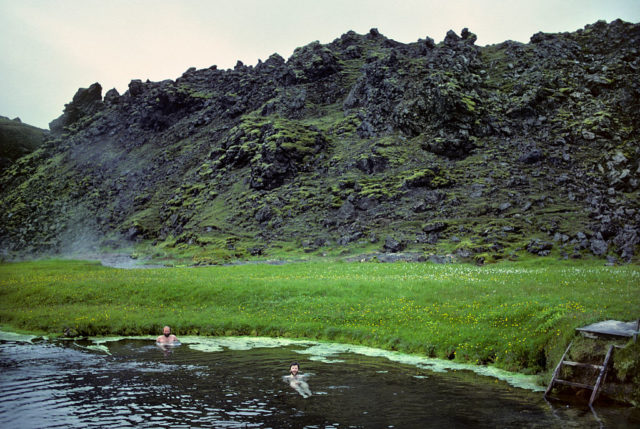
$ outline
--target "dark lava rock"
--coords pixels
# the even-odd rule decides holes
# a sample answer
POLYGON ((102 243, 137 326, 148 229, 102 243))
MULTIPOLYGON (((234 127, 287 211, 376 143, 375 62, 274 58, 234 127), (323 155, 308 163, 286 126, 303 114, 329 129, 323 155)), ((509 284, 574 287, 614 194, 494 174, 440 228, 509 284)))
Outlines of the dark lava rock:
POLYGON ((606 241, 598 239, 592 239, 590 242, 590 249, 593 254, 597 256, 601 256, 606 254, 608 250, 608 245, 606 241))
POLYGON ((135 79, 130 82, 128 86, 129 90, 129 94, 134 97, 138 96, 142 94, 144 90, 144 85, 142 81, 138 79, 135 79))
POLYGON ((431 255, 426 259, 430 262, 438 264, 444 264, 453 263, 454 261, 452 256, 448 255, 431 255))
POLYGON ((378 206, 378 202, 375 198, 371 197, 365 197, 357 199, 355 203, 358 209, 365 211, 373 210, 374 209, 378 206))
POLYGON ((294 69, 301 70, 305 79, 309 81, 317 80, 334 74, 340 70, 340 66, 334 53, 327 47, 316 41, 303 47, 296 49, 291 57, 288 61, 288 65, 294 69))
POLYGON ((120 95, 118 91, 114 88, 112 88, 105 94, 104 101, 107 105, 113 105, 117 104, 120 100, 120 95))
POLYGON ((540 256, 547 256, 550 254, 550 250, 553 248, 553 244, 549 242, 544 241, 537 239, 533 239, 525 247, 527 251, 533 254, 536 254, 540 256))
POLYGON ((263 223, 268 221, 273 217, 274 213, 271 207, 266 205, 265 205, 256 212, 255 217, 256 221, 263 223))
POLYGON ((427 233, 439 232, 444 230, 447 228, 447 224, 443 222, 435 221, 437 222, 431 222, 427 224, 422 227, 422 230, 427 233))
POLYGON ((88 88, 80 88, 76 93, 70 103, 66 104, 63 114, 48 125, 52 133, 59 134, 62 132, 63 128, 73 124, 83 117, 92 115, 97 112, 103 109, 104 105, 102 101, 102 86, 98 83, 94 83, 88 88))
POLYGON ((336 214, 336 218, 341 221, 345 221, 350 220, 356 217, 356 208, 350 201, 345 201, 336 214))
POLYGON ((429 207, 425 201, 417 201, 412 205, 411 209, 416 213, 421 213, 426 212, 429 208, 429 207))
POLYGON ((636 246, 640 243, 640 235, 637 229, 632 226, 627 224, 620 231, 614 238, 612 241, 614 245, 618 248, 618 251, 622 259, 628 262, 634 254, 636 246))
POLYGON ((505 211, 512 207, 512 204, 508 202, 500 204, 499 209, 501 212, 505 211))
POLYGON ((544 158, 544 156, 541 150, 537 149, 534 149, 529 151, 523 155, 518 159, 519 161, 527 164, 531 164, 536 163, 540 161, 544 158))
POLYGON ((386 254, 385 253, 377 255, 377 261, 387 263, 402 262, 424 262, 425 260, 424 255, 417 253, 396 253, 386 254))
POLYGON ((455 252, 458 257, 463 259, 467 259, 473 256, 473 254, 470 250, 462 248, 463 249, 459 249, 455 252))
POLYGON ((383 247, 385 251, 394 252, 394 253, 401 252, 406 247, 406 243, 402 242, 404 241, 399 241, 390 236, 387 236, 383 247))
POLYGON ((462 39, 452 30, 450 30, 446 33, 445 40, 444 38, 445 45, 454 46, 462 39))
POLYGON ((386 167, 388 162, 387 158, 377 155, 373 155, 361 158, 356 161, 356 167, 360 170, 368 174, 377 173, 384 171, 386 167))
POLYGON ((346 246, 348 244, 356 241, 362 238, 364 233, 360 232, 356 232, 351 234, 343 236, 337 240, 337 243, 342 246, 346 246))

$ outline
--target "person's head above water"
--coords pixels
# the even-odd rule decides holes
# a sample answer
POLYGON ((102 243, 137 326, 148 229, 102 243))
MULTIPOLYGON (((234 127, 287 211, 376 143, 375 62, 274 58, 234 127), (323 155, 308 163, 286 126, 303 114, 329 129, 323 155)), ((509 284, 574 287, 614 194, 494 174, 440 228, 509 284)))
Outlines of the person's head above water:
POLYGON ((298 362, 292 362, 290 365, 290 375, 283 378, 289 383, 289 385, 293 388, 305 398, 311 397, 312 393, 305 379, 306 374, 299 374, 299 366, 298 362))
POLYGON ((179 341, 178 340, 176 336, 171 333, 171 328, 168 326, 164 326, 163 331, 163 335, 158 336, 156 340, 159 343, 167 344, 171 343, 175 343, 179 341))

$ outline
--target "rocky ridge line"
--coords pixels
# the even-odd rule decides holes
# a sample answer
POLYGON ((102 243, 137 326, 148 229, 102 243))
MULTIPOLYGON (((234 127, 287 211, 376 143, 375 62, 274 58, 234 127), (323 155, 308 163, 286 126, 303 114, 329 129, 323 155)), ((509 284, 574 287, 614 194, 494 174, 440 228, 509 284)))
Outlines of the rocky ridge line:
POLYGON ((117 240, 149 243, 162 252, 195 251, 194 261, 203 263, 266 253, 288 242, 309 252, 330 252, 340 248, 452 255, 459 259, 489 260, 515 257, 522 252, 578 258, 588 254, 628 261, 636 259, 640 236, 638 138, 640 81, 638 77, 640 26, 618 20, 608 24, 601 21, 573 33, 535 34, 527 45, 511 41, 479 48, 471 31, 449 32, 440 45, 428 38, 407 45, 390 40, 374 29, 364 36, 350 31, 327 45, 316 42, 297 49, 288 60, 276 54, 252 67, 239 62, 232 70, 190 69, 174 81, 153 82, 133 80, 123 95, 112 89, 103 96, 99 83, 78 91, 60 118, 50 123, 51 132, 42 148, 18 160, 0 178, 2 205, 9 208, 0 215, 0 247, 6 255, 69 251, 81 244, 115 244, 117 240))

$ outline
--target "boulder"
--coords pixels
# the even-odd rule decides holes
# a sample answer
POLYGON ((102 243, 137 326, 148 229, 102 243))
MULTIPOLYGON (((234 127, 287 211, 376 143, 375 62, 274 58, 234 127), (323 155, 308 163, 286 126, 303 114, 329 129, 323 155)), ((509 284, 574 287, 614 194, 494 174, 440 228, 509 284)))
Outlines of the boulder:
POLYGON ((607 240, 613 237, 617 232, 618 228, 614 222, 607 216, 600 225, 597 231, 601 234, 602 239, 607 240))
POLYGON ((430 255, 427 259, 429 262, 437 264, 446 264, 453 263, 453 257, 450 255, 430 255))
POLYGON ((613 239, 612 242, 617 248, 621 258, 626 261, 629 261, 634 256, 636 247, 640 244, 640 235, 637 229, 628 224, 623 227, 613 239))
POLYGON ((268 221, 272 218, 274 214, 273 210, 270 206, 266 205, 262 207, 256 212, 256 213, 254 217, 257 222, 263 223, 268 221))
POLYGON ((384 250, 387 251, 395 253, 400 252, 405 249, 406 245, 402 240, 397 240, 391 236, 387 236, 383 247, 384 250))
POLYGON ((300 71, 298 79, 302 81, 313 81, 333 75, 341 69, 337 58, 333 52, 327 47, 316 41, 302 47, 296 48, 293 54, 288 60, 287 65, 293 69, 300 71))
POLYGON ((354 219, 356 216, 356 209, 354 205, 349 201, 345 201, 336 214, 336 218, 341 221, 346 221, 354 219))
POLYGON ((597 256, 602 256, 606 254, 608 250, 608 245, 606 241, 599 239, 592 239, 590 242, 590 249, 593 254, 597 256))
POLYGON ((130 81, 129 85, 128 86, 129 90, 129 94, 134 97, 138 96, 142 94, 144 90, 144 85, 141 80, 137 79, 130 81))
POLYGON ((498 208, 500 212, 503 212, 511 208, 512 206, 513 205, 509 202, 505 202, 505 203, 500 204, 498 208))
POLYGON ((429 207, 425 201, 417 201, 412 204, 411 209, 413 212, 417 213, 421 213, 426 212, 429 208, 429 207))
POLYGON ((426 259, 423 254, 417 253, 384 253, 376 255, 376 259, 380 262, 386 263, 405 262, 424 262, 426 259))
POLYGON ((447 224, 443 222, 438 221, 434 221, 426 224, 422 227, 422 230, 427 233, 431 233, 438 232, 445 230, 447 228, 447 224))
POLYGON ((470 186, 469 193, 469 197, 472 198, 476 199, 477 198, 481 198, 483 195, 485 187, 485 185, 476 183, 470 186))
POLYGON ((453 30, 449 30, 446 34, 444 41, 445 45, 448 46, 455 46, 461 39, 453 30))
POLYGON ((532 164, 536 163, 540 161, 544 158, 542 151, 536 148, 537 149, 532 149, 528 151, 518 158, 519 161, 524 163, 527 164, 532 164))
POLYGON ((339 245, 344 246, 352 242, 354 242, 362 238, 363 237, 363 233, 358 231, 351 234, 345 235, 338 239, 337 242, 339 245))
POLYGON ((362 56, 362 50, 359 46, 353 45, 346 48, 345 52, 345 56, 349 59, 354 59, 358 58, 362 56))
POLYGON ((384 171, 387 166, 388 160, 386 157, 375 154, 370 154, 372 155, 362 157, 357 159, 355 166, 360 170, 368 174, 378 173, 384 171))
POLYGON ((533 239, 525 247, 528 252, 540 256, 549 256, 550 252, 553 247, 553 244, 549 242, 537 239, 533 239))
POLYGON ((374 209, 378 206, 378 202, 374 197, 368 196, 367 197, 363 197, 356 200, 355 204, 359 210, 367 211, 370 210, 374 209))
POLYGON ((94 83, 88 88, 82 88, 78 89, 71 102, 66 104, 62 115, 49 124, 50 131, 56 134, 60 134, 64 127, 70 126, 78 121, 83 117, 93 115, 104 108, 101 92, 103 87, 98 83, 94 83))
POLYGON ((461 32, 461 39, 472 45, 477 41, 477 35, 473 33, 468 30, 468 28, 463 28, 461 32))
POLYGON ((107 105, 111 105, 118 104, 118 103, 120 99, 120 95, 118 91, 114 88, 112 88, 105 94, 104 101, 107 105))
POLYGON ((569 239, 569 238, 566 234, 562 234, 558 232, 557 231, 554 235, 553 240, 555 242, 560 242, 564 243, 568 241, 569 239))
POLYGON ((378 28, 371 28, 367 36, 368 39, 377 39, 383 37, 385 37, 379 32, 378 28))

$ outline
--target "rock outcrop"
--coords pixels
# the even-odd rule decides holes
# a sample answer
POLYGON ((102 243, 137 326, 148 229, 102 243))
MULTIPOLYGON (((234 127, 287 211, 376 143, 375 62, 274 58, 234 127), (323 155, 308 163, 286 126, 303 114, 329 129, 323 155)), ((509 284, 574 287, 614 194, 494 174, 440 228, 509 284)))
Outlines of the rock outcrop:
POLYGON ((310 252, 349 248, 431 255, 482 262, 528 254, 573 257, 595 256, 619 262, 638 260, 640 217, 639 187, 640 25, 620 21, 598 22, 574 33, 534 34, 528 44, 509 41, 481 48, 470 30, 450 31, 440 44, 427 37, 409 45, 393 41, 374 29, 363 36, 350 31, 327 45, 315 42, 297 49, 287 61, 277 53, 251 67, 239 62, 230 70, 189 68, 179 79, 156 82, 132 80, 127 91, 108 90, 103 99, 99 83, 78 91, 57 120, 53 121, 43 146, 13 162, 0 177, 0 250, 8 255, 71 250, 78 241, 114 245, 119 241, 146 242, 167 252, 195 249, 211 261, 262 254, 284 245, 310 252))

